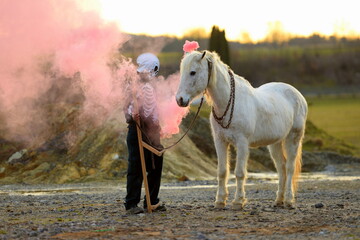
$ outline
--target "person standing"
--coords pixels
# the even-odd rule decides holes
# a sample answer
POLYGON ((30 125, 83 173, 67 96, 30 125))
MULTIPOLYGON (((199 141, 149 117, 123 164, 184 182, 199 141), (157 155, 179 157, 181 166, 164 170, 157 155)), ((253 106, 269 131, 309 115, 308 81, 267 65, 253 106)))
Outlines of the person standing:
MULTIPOLYGON (((143 213, 147 207, 146 202, 146 195, 144 201, 144 209, 138 206, 141 196, 141 190, 143 179, 140 154, 138 140, 136 121, 140 119, 140 126, 142 130, 142 137, 144 141, 158 149, 163 149, 160 140, 160 129, 156 100, 156 95, 155 90, 152 84, 156 77, 159 71, 160 65, 159 59, 152 53, 143 53, 137 57, 139 81, 136 85, 137 90, 129 95, 129 102, 124 110, 126 120, 128 124, 127 145, 129 157, 128 158, 127 183, 127 192, 124 205, 128 214, 136 214, 143 213), (138 111, 135 110, 134 97, 137 102, 138 111)), ((165 205, 161 204, 158 197, 160 188, 163 163, 163 156, 158 156, 144 148, 144 152, 151 205, 152 211, 166 211, 165 205)))

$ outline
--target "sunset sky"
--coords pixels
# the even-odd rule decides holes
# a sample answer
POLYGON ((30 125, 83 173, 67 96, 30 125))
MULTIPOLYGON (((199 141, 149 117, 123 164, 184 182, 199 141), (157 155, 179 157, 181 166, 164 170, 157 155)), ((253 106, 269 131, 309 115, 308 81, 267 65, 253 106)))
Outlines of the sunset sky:
POLYGON ((239 39, 242 32, 248 32, 252 40, 260 40, 264 38, 268 29, 269 23, 277 21, 281 22, 284 30, 295 35, 310 35, 316 32, 325 35, 331 35, 335 32, 341 35, 352 34, 360 35, 360 25, 359 2, 355 0, 300 0, 250 0, 246 1, 238 0, 184 0, 180 1, 158 0, 149 1, 145 0, 128 1, 118 0, 98 0, 99 2, 93 6, 107 20, 116 21, 124 32, 138 34, 142 33, 152 35, 171 35, 180 36, 192 28, 203 28, 208 32, 214 24, 226 30, 227 38, 231 40, 239 39))

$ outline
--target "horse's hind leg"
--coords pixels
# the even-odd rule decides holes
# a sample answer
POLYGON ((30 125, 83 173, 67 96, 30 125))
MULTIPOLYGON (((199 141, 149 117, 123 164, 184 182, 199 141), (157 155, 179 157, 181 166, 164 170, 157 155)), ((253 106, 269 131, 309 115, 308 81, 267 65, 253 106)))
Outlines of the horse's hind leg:
POLYGON ((269 145, 268 147, 271 157, 273 160, 278 173, 279 179, 277 195, 277 197, 274 203, 274 206, 283 206, 284 196, 286 177, 286 168, 285 170, 286 159, 283 152, 282 142, 277 143, 272 145, 269 145))
POLYGON ((302 130, 293 129, 289 134, 285 140, 285 148, 287 160, 286 165, 286 179, 284 199, 284 206, 290 208, 294 208, 297 176, 301 170, 301 157, 302 143, 301 143, 304 131, 302 130))
POLYGON ((218 167, 217 171, 218 179, 218 187, 215 204, 215 208, 224 208, 226 204, 226 201, 228 196, 228 192, 227 185, 229 172, 228 159, 228 143, 227 143, 223 141, 218 138, 214 139, 218 160, 218 167))
POLYGON ((232 203, 233 204, 233 208, 234 210, 238 210, 243 208, 247 200, 246 201, 245 190, 245 184, 247 173, 247 163, 249 155, 249 152, 248 143, 239 141, 237 144, 237 156, 235 169, 234 173, 236 178, 236 190, 234 199, 232 203))

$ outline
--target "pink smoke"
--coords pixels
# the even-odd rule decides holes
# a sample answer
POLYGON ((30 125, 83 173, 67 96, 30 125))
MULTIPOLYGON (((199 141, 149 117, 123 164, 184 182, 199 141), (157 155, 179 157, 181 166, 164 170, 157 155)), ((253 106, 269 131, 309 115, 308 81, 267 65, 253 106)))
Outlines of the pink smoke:
MULTIPOLYGON (((45 8, 49 3, 42 1, 17 1, 5 0, 0 2, 0 88, 1 90, 0 95, 1 113, 5 116, 6 120, 1 127, 5 126, 12 138, 19 138, 30 140, 35 137, 34 129, 44 129, 47 124, 41 121, 42 115, 37 109, 33 108, 34 101, 34 97, 38 96, 46 90, 50 84, 49 80, 41 74, 38 70, 42 58, 46 58, 49 48, 55 47, 56 41, 56 37, 54 37, 54 29, 49 26, 49 22, 42 22, 42 19, 46 19, 50 17, 51 12, 40 10, 45 8)), ((61 35, 62 29, 59 29, 61 35)))
POLYGON ((163 78, 159 78, 159 80, 156 84, 156 89, 158 93, 162 93, 157 95, 158 100, 159 120, 161 127, 161 134, 162 138, 166 138, 171 137, 171 135, 179 133, 179 126, 182 120, 187 114, 189 112, 189 108, 182 108, 177 105, 175 96, 177 91, 180 80, 180 76, 179 72, 169 76, 166 80, 163 78))
MULTIPOLYGON (((0 0, 0 119, 6 122, 0 123, 0 133, 7 139, 29 142, 42 141, 47 137, 46 133, 52 128, 51 122, 45 120, 49 114, 37 106, 46 106, 48 100, 43 98, 50 89, 57 85, 65 88, 78 87, 82 89, 85 99, 82 108, 83 114, 96 119, 99 124, 120 108, 124 100, 123 90, 126 82, 130 79, 136 79, 136 68, 130 60, 120 56, 118 50, 124 42, 128 40, 129 36, 121 32, 116 24, 103 21, 96 12, 84 12, 78 6, 76 1, 70 0, 48 0, 44 1, 22 0, 0 0), (65 87, 58 82, 60 76, 64 76, 65 87), (74 81, 79 78, 79 82, 74 81)), ((164 94, 159 94, 160 118, 164 137, 179 132, 178 126, 188 110, 177 107, 175 100, 175 93, 179 78, 176 74, 167 80, 159 81, 164 85, 157 88, 164 94)))
MULTIPOLYGON (((82 12, 75 1, 65 0, 58 1, 54 0, 41 1, 23 0, 1 0, 0 5, 0 90, 0 103, 2 116, 5 120, 6 128, 6 137, 29 142, 34 141, 34 137, 42 135, 50 127, 46 121, 41 121, 46 117, 44 112, 34 106, 39 103, 39 99, 52 85, 56 84, 57 79, 45 73, 50 72, 69 77, 68 87, 74 84, 71 77, 78 72, 81 73, 81 87, 84 91, 86 99, 84 106, 84 114, 101 115, 95 113, 94 106, 99 106, 107 113, 116 109, 115 102, 119 104, 122 86, 119 82, 115 82, 108 65, 112 56, 123 43, 127 40, 128 36, 120 32, 116 24, 104 22, 96 12, 82 12), (47 67, 46 62, 52 62, 47 67)), ((122 68, 126 67, 131 68, 130 64, 125 64, 122 68)))
MULTIPOLYGON (((96 15, 89 18, 90 22, 85 22, 81 28, 75 29, 69 33, 68 38, 63 39, 56 51, 56 57, 55 62, 62 72, 70 76, 77 72, 81 72, 81 76, 86 99, 84 112, 91 114, 95 106, 101 106, 107 112, 113 112, 118 106, 114 104, 113 93, 118 92, 117 98, 121 96, 121 90, 123 86, 118 84, 122 76, 118 76, 119 81, 114 83, 114 77, 108 66, 109 60, 113 57, 110 55, 116 53, 118 47, 122 45, 128 38, 128 37, 120 32, 116 24, 112 23, 104 24, 96 15)), ((126 63, 120 68, 130 68, 134 76, 136 73, 135 68, 126 63)))

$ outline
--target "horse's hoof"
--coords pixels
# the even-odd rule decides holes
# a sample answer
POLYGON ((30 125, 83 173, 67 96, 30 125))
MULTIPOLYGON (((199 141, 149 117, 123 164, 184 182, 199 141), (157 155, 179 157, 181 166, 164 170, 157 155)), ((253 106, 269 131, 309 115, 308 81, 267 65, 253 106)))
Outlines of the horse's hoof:
POLYGON ((235 210, 242 210, 247 202, 247 200, 248 199, 244 198, 243 199, 235 201, 235 199, 232 203, 232 209, 235 210))
POLYGON ((233 203, 232 205, 232 209, 236 211, 238 210, 242 210, 243 209, 245 204, 241 203, 233 203))
POLYGON ((284 206, 284 202, 282 201, 275 201, 272 205, 272 207, 283 207, 284 206))
POLYGON ((288 209, 292 210, 290 209, 295 209, 295 204, 292 202, 284 202, 284 208, 288 209))
POLYGON ((225 208, 225 203, 223 202, 215 202, 215 204, 214 208, 217 209, 221 209, 225 208))

